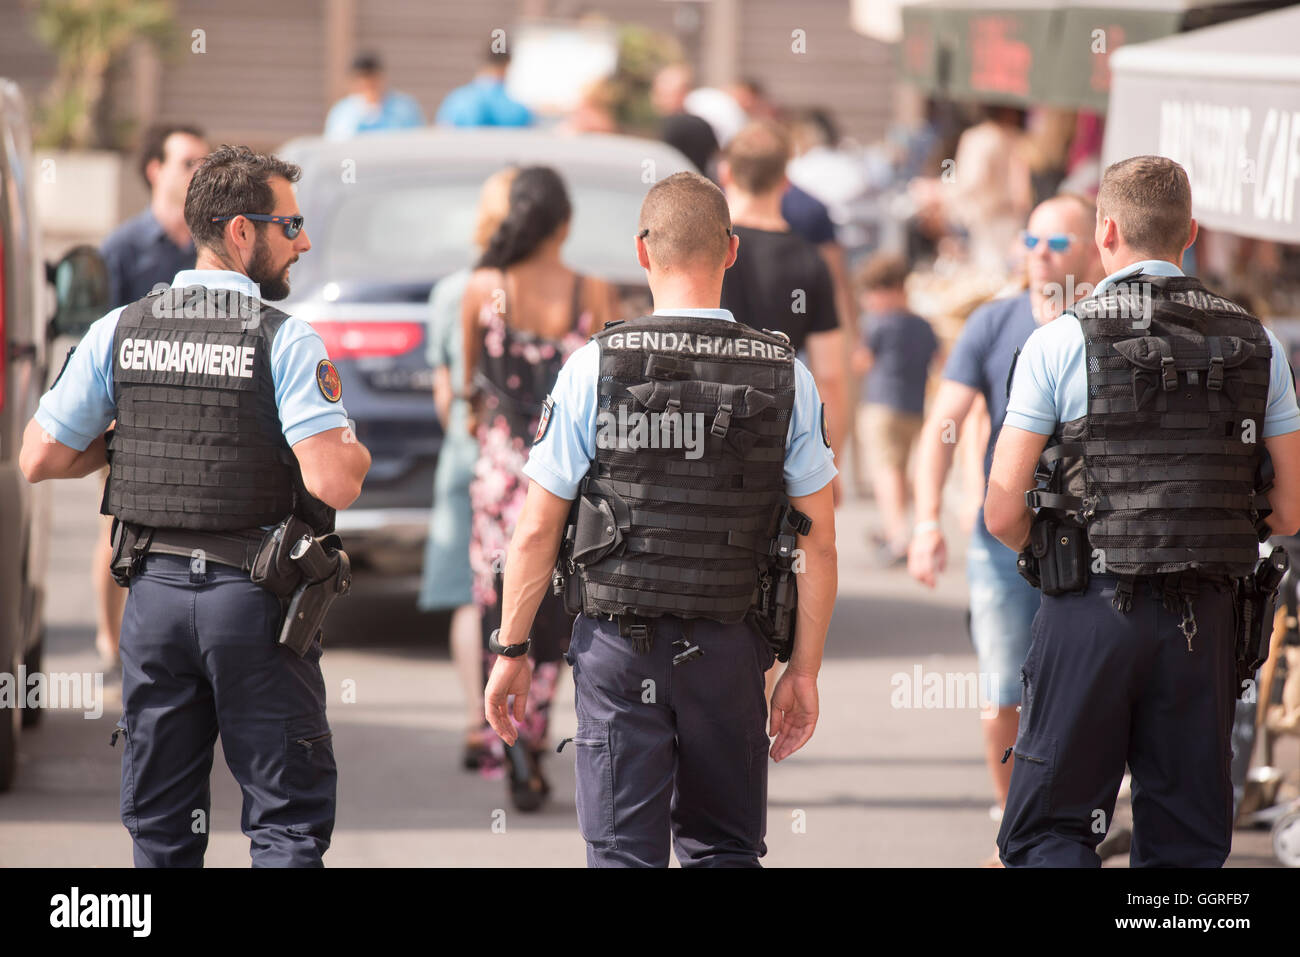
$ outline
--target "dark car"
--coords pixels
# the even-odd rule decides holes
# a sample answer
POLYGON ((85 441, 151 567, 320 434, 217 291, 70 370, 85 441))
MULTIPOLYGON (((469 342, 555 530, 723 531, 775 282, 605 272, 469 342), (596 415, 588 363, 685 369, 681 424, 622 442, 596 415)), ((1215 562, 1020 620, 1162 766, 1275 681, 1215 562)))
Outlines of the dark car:
POLYGON ((358 501, 337 518, 350 554, 360 563, 391 572, 418 571, 432 498, 433 474, 442 437, 432 398, 432 372, 426 358, 427 302, 434 281, 473 262, 472 239, 482 181, 506 165, 549 165, 563 175, 575 212, 564 255, 572 268, 618 285, 628 316, 649 310, 649 292, 632 247, 640 205, 650 184, 667 175, 692 168, 683 155, 659 142, 610 135, 565 136, 530 130, 415 130, 369 134, 339 143, 316 138, 291 141, 279 154, 304 168, 296 192, 313 248, 292 267, 292 295, 281 307, 312 324, 321 335, 344 381, 344 405, 374 460, 358 501))

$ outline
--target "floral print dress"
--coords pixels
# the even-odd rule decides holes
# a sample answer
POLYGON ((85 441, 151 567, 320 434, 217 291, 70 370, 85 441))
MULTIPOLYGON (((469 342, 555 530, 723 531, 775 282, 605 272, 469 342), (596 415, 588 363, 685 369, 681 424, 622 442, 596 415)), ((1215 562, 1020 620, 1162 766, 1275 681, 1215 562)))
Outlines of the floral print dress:
MULTIPOLYGON (((480 610, 485 636, 501 622, 502 576, 508 547, 526 498, 528 480, 522 471, 540 420, 541 407, 566 359, 588 340, 592 318, 590 311, 580 311, 582 280, 575 281, 572 330, 558 341, 511 328, 505 313, 486 303, 479 316, 481 343, 475 383, 481 391, 476 434, 480 452, 470 486, 472 517, 469 555, 474 578, 473 597, 480 610)), ((573 619, 548 589, 532 627, 534 669, 525 718, 519 728, 522 742, 537 753, 545 746, 549 709, 558 678, 561 656, 566 647, 573 619)), ((501 740, 487 728, 482 739, 489 753, 479 766, 484 776, 499 777, 505 760, 501 740)), ((485 654, 485 674, 490 671, 495 656, 485 654)))

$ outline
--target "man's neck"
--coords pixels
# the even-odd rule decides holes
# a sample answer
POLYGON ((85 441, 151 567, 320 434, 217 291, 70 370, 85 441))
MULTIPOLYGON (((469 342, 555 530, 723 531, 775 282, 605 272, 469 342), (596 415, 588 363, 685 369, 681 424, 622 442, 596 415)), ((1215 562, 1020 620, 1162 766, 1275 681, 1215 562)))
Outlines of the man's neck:
POLYGON ((179 247, 185 247, 191 240, 191 235, 185 221, 183 208, 175 209, 159 197, 155 197, 151 200, 150 207, 151 213, 161 226, 168 237, 179 247))
POLYGON ((1175 258, 1136 252, 1125 248, 1124 253, 1115 255, 1106 275, 1111 275, 1130 268, 1138 263, 1154 261, 1167 262, 1182 270, 1182 253, 1175 258))
POLYGON ((785 231, 789 228, 781 212, 781 192, 776 190, 763 194, 751 194, 732 189, 727 195, 733 224, 750 228, 774 231, 785 231))
POLYGON ((246 272, 236 263, 230 261, 210 248, 204 247, 197 251, 195 270, 211 270, 232 272, 247 276, 246 272))
POLYGON ((688 275, 657 277, 651 289, 653 310, 676 309, 715 309, 720 307, 722 279, 721 275, 704 277, 688 275))

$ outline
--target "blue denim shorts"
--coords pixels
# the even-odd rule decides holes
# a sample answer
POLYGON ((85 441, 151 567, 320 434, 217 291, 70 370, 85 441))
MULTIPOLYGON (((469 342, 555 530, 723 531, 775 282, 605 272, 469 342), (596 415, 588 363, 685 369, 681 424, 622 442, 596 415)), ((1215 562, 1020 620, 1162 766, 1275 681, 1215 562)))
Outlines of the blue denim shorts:
POLYGON ((970 631, 981 673, 989 676, 990 686, 996 679, 997 703, 1001 708, 1020 703, 1021 690, 1020 671, 1031 643, 1031 627, 1040 605, 1041 594, 1017 573, 1017 555, 987 532, 981 517, 977 519, 967 552, 967 567, 970 592, 970 631))

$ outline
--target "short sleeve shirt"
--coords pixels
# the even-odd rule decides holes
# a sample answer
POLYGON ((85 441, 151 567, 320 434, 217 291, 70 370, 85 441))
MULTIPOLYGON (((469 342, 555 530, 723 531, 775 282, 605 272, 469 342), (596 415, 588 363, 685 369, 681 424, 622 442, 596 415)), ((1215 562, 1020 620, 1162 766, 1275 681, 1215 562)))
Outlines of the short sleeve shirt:
MULTIPOLYGON (((117 324, 124 307, 118 307, 94 323, 69 358, 58 380, 41 400, 34 418, 53 439, 80 452, 85 449, 115 418, 112 351, 117 324)), ((270 358, 275 394, 282 431, 290 446, 321 432, 349 426, 343 403, 328 401, 317 382, 317 366, 328 357, 323 341, 307 322, 289 316, 273 338, 270 358)), ((172 283, 173 288, 200 285, 215 289, 233 289, 255 297, 258 287, 243 274, 216 270, 188 270, 177 273, 172 283)))

